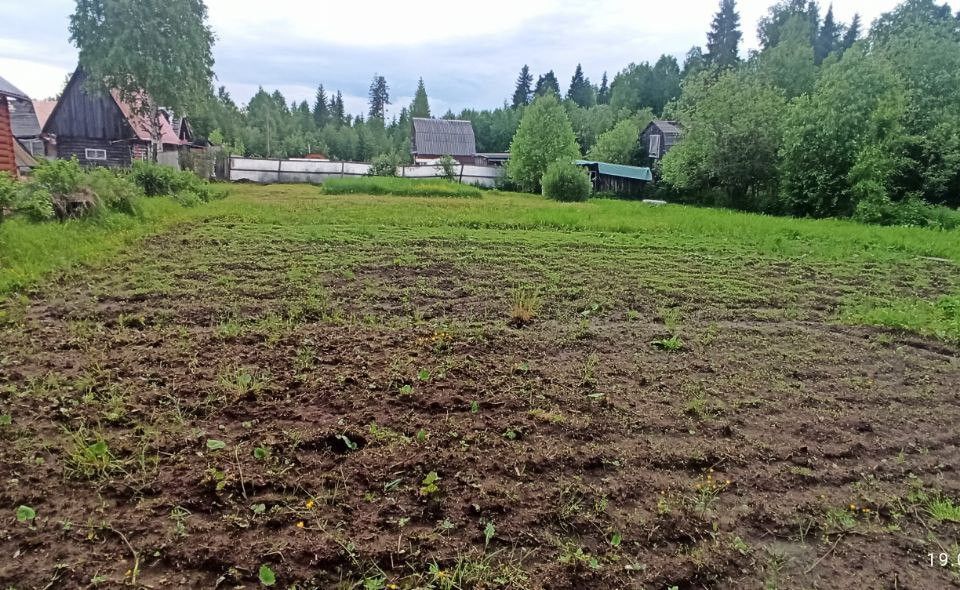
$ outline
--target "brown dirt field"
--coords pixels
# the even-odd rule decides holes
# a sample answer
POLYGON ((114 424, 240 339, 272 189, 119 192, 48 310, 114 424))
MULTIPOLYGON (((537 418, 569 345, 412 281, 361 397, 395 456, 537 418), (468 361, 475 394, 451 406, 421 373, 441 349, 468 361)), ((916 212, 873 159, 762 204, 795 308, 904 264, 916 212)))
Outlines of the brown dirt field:
POLYGON ((857 288, 855 271, 845 283, 824 266, 722 256, 713 260, 643 245, 582 246, 572 237, 528 243, 407 236, 301 236, 213 221, 184 227, 149 240, 103 268, 70 273, 3 307, 14 320, 0 330, 0 408, 13 422, 0 428, 0 586, 5 588, 256 587, 260 564, 268 564, 283 588, 941 588, 958 585, 958 567, 929 566, 930 552, 960 554, 958 524, 930 517, 931 499, 960 497, 960 365, 957 348, 930 339, 831 321, 841 295, 857 288), (546 286, 538 316, 522 329, 508 325, 512 287, 521 282, 546 286), (680 333, 684 349, 670 353, 650 343, 680 333), (32 526, 12 517, 19 504, 37 509, 32 526), (439 477, 434 491, 423 480, 433 471, 439 477))

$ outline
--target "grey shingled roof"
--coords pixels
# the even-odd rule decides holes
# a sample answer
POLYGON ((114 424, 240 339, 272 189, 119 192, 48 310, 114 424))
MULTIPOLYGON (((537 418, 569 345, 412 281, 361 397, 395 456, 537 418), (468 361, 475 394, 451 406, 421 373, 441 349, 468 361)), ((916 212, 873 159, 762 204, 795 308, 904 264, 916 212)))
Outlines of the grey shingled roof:
POLYGON ((14 137, 21 138, 35 138, 41 136, 41 130, 36 112, 32 101, 17 100, 12 102, 9 106, 11 121, 11 127, 14 137))
POLYGON ((676 121, 660 120, 656 120, 651 123, 660 129, 660 130, 664 135, 665 143, 665 147, 669 148, 678 143, 679 143, 682 131, 679 125, 676 121))
POLYGON ((474 132, 471 121, 457 120, 413 118, 413 153, 427 155, 475 156, 477 152, 474 132))
POLYGON ((2 77, 0 77, 0 95, 11 97, 16 99, 28 101, 30 100, 28 96, 8 81, 2 77))

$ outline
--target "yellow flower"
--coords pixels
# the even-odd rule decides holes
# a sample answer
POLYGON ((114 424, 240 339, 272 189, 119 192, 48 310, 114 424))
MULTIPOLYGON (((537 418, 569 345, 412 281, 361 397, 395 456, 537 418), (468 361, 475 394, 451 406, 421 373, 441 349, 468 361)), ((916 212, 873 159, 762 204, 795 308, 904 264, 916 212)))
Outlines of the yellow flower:
POLYGON ((305 525, 303 521, 300 521, 296 523, 296 527, 299 528, 304 528, 305 525))
POLYGON ((314 506, 314 500, 312 499, 308 499, 305 504, 307 509, 312 509, 314 506))
POLYGON ((857 506, 854 504, 850 504, 849 508, 854 511, 858 510, 857 509, 857 506))
POLYGON ((437 578, 438 578, 442 579, 447 577, 447 572, 443 570, 438 570, 436 574, 437 578))

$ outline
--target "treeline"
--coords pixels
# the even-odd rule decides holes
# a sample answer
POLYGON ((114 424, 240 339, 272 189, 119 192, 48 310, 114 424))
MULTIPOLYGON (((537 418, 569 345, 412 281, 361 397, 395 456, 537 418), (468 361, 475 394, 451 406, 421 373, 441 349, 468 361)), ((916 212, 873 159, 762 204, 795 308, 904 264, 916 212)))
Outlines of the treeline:
POLYGON ((734 0, 725 0, 714 22, 711 38, 726 30, 726 57, 687 73, 680 97, 666 107, 665 117, 679 120, 684 129, 683 141, 662 162, 661 172, 666 185, 688 200, 762 212, 821 217, 854 215, 866 221, 938 224, 926 218, 949 214, 928 205, 960 206, 960 14, 930 0, 908 0, 877 20, 863 39, 858 18, 846 26, 835 21, 831 8, 822 19, 817 3, 792 0, 776 4, 759 24, 760 49, 741 60, 735 48, 739 39, 734 0))

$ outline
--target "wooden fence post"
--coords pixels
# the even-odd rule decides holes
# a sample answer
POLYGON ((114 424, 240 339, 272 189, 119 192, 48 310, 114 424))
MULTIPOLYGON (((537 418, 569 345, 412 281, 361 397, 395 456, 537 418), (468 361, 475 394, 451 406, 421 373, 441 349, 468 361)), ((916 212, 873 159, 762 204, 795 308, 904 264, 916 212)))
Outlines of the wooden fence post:
POLYGON ((461 168, 459 178, 459 183, 461 183, 462 185, 463 180, 463 176, 465 164, 461 164, 461 168))

